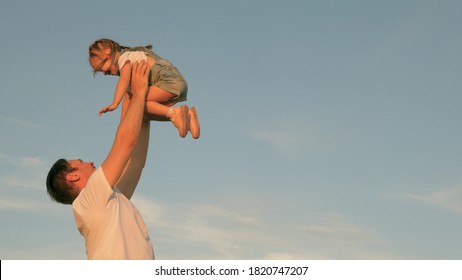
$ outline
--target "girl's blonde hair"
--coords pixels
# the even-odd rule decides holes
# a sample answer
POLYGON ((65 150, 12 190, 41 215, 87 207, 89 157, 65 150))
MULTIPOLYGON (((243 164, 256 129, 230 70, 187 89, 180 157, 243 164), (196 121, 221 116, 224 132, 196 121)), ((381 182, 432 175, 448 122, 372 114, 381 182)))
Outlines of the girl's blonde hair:
MULTIPOLYGON (((89 47, 89 61, 93 57, 100 57, 103 51, 107 49, 110 49, 109 57, 102 59, 102 61, 93 71, 93 75, 95 75, 108 59, 111 59, 111 63, 114 63, 115 56, 116 52, 120 52, 124 50, 134 49, 138 49, 141 47, 129 48, 131 47, 122 46, 118 43, 110 39, 103 38, 93 42, 89 47)), ((148 45, 142 48, 152 49, 152 45, 148 45)))
POLYGON ((110 49, 109 57, 105 58, 107 59, 102 59, 101 63, 94 69, 93 70, 93 74, 94 76, 109 58, 110 58, 112 63, 114 63, 114 56, 116 52, 119 52, 123 50, 121 49, 128 49, 128 47, 122 46, 120 45, 116 42, 112 40, 103 38, 95 41, 89 46, 89 59, 90 61, 92 57, 101 57, 103 51, 107 49, 110 49))

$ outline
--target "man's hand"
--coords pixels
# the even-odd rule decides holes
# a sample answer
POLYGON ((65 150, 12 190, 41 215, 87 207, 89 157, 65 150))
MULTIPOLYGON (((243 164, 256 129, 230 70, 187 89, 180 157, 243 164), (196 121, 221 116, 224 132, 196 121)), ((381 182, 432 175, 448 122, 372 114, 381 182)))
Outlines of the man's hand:
POLYGON ((137 62, 133 64, 131 76, 131 88, 132 94, 137 95, 141 95, 146 96, 148 91, 148 79, 149 69, 148 64, 145 60, 141 62, 137 62))

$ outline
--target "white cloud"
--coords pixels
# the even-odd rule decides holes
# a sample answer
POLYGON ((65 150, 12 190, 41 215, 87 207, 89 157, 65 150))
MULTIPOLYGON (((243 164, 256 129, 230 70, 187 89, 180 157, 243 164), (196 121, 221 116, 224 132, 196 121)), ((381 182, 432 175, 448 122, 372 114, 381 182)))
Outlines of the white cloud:
POLYGON ((45 165, 46 163, 42 158, 38 157, 22 157, 21 159, 20 157, 18 164, 22 167, 41 167, 45 165))
MULTIPOLYGON (((244 210, 235 210, 215 205, 180 205, 162 203, 143 196, 135 195, 134 203, 140 211, 147 226, 154 245, 154 249, 158 259, 274 259, 278 260, 293 259, 392 259, 397 257, 387 253, 389 245, 374 232, 362 226, 353 223, 349 218, 336 215, 325 215, 308 218, 302 222, 272 219, 272 214, 250 214, 244 210)), ((0 210, 7 209, 21 211, 45 211, 51 215, 55 215, 56 206, 52 203, 20 198, 0 196, 0 210)), ((3 255, 12 258, 48 258, 63 259, 82 258, 83 245, 78 238, 79 243, 69 252, 52 251, 49 255, 41 253, 33 248, 29 251, 13 251, 3 255), (78 257, 76 252, 80 252, 78 257)), ((56 247, 67 248, 64 243, 56 247)))
POLYGON ((284 156, 293 157, 298 153, 303 152, 308 144, 308 140, 306 136, 301 134, 298 135, 283 131, 268 130, 264 130, 260 129, 252 132, 251 137, 269 144, 273 148, 280 154, 284 156))
MULTIPOLYGON (((191 258, 195 259, 202 258, 208 259, 219 258, 231 259, 238 258, 239 254, 239 243, 251 240, 258 240, 258 235, 251 229, 261 223, 257 218, 223 209, 217 206, 208 205, 191 207, 183 207, 176 205, 167 206, 145 198, 137 196, 134 200, 135 205, 139 208, 147 225, 153 227, 158 234, 154 239, 161 243, 171 243, 175 246, 184 246, 184 251, 175 257, 178 258, 191 258)), ((163 259, 171 257, 167 254, 163 259)))
POLYGON ((187 206, 171 205, 162 204, 144 197, 137 197, 134 202, 140 210, 148 227, 153 239, 156 253, 159 259, 372 259, 397 258, 387 252, 386 242, 375 233, 361 226, 353 224, 346 218, 332 215, 324 216, 315 221, 310 220, 304 221, 301 225, 285 221, 278 221, 272 220, 271 216, 243 213, 238 210, 226 209, 216 205, 187 206))
POLYGON ((0 116, 0 120, 1 122, 14 127, 23 128, 36 128, 39 126, 29 121, 27 121, 16 118, 5 116, 0 116))
POLYGON ((71 240, 64 242, 60 242, 46 243, 44 240, 43 243, 38 242, 35 246, 29 246, 26 248, 9 248, 3 245, 0 251, 0 259, 5 260, 58 260, 79 260, 86 259, 85 248, 81 240, 71 240))
POLYGON ((2 162, 8 166, 2 170, 8 170, 11 166, 13 171, 15 172, 9 171, 7 175, 0 176, 0 189, 9 189, 11 190, 19 188, 40 190, 44 190, 46 171, 46 161, 40 157, 36 157, 32 156, 28 157, 15 157, 9 156, 3 153, 0 153, 0 167, 2 167, 2 162), (16 170, 19 166, 20 170, 16 170))
POLYGON ((258 218, 248 215, 238 213, 223 209, 217 206, 209 205, 205 205, 203 206, 194 208, 195 212, 204 217, 208 217, 210 218, 214 217, 242 224, 247 224, 251 225, 258 226, 262 225, 262 223, 258 218))
POLYGON ((285 123, 280 123, 280 124, 272 122, 271 126, 263 125, 256 125, 256 128, 250 133, 250 137, 256 140, 266 143, 276 151, 280 155, 284 157, 293 158, 302 156, 308 152, 313 152, 320 151, 324 152, 334 148, 338 137, 334 135, 335 134, 315 125, 293 121, 288 121, 285 123))
POLYGON ((29 199, 18 198, 10 197, 6 197, 2 196, 1 198, 0 196, 0 209, 5 210, 27 211, 48 210, 52 209, 52 204, 51 202, 47 203, 42 201, 29 199))
POLYGON ((300 228, 306 236, 307 241, 315 248, 318 248, 318 258, 327 259, 392 259, 397 257, 387 252, 386 248, 388 247, 385 240, 371 230, 366 227, 352 223, 349 218, 338 215, 328 215, 323 217, 320 221, 302 225, 300 228))
POLYGON ((462 213, 462 187, 458 187, 438 192, 435 192, 423 195, 411 195, 411 198, 416 200, 421 201, 443 208, 462 213))
POLYGON ((44 180, 40 181, 36 178, 17 177, 15 176, 8 176, 4 177, 0 177, 0 183, 2 187, 0 188, 5 189, 7 188, 12 189, 20 188, 31 189, 37 189, 35 190, 43 189, 45 184, 43 181, 44 180))
POLYGON ((36 167, 43 167, 47 163, 43 158, 34 156, 24 157, 15 157, 9 156, 3 153, 0 153, 0 160, 1 160, 11 165, 13 165, 18 166, 23 168, 36 167))

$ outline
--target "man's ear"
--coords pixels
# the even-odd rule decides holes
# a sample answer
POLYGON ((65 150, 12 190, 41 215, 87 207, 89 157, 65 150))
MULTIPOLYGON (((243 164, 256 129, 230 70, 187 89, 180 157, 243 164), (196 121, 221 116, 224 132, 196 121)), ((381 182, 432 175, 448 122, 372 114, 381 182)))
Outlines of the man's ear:
POLYGON ((70 182, 75 182, 79 180, 80 178, 80 176, 78 174, 74 173, 69 173, 66 175, 66 179, 70 182))

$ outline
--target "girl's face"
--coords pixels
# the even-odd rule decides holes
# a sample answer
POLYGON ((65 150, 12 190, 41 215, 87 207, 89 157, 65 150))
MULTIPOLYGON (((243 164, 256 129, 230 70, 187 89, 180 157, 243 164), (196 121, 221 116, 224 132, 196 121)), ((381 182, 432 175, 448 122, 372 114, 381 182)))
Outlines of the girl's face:
POLYGON ((106 53, 99 56, 95 56, 90 59, 90 64, 93 69, 97 72, 101 72, 105 75, 118 75, 118 69, 116 65, 112 63, 112 60, 108 53, 106 53))

